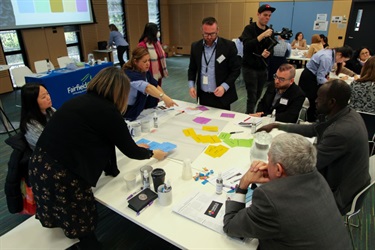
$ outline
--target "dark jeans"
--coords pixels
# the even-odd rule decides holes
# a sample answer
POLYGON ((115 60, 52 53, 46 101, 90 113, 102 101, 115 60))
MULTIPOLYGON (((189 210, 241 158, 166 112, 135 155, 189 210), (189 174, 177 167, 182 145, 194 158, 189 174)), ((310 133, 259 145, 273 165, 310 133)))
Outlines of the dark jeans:
POLYGON ((120 63, 121 69, 124 63, 125 65, 125 62, 123 58, 123 56, 126 51, 128 47, 129 46, 117 46, 118 59, 120 63))
POLYGON ((245 84, 247 92, 247 101, 246 112, 247 114, 254 113, 255 111, 255 107, 257 102, 260 98, 263 90, 263 88, 267 80, 267 69, 261 70, 256 70, 245 67, 243 67, 242 70, 243 77, 245 84))
POLYGON ((230 103, 229 105, 225 105, 220 101, 220 97, 216 97, 213 93, 209 93, 201 91, 200 93, 199 91, 199 104, 202 105, 218 108, 228 110, 230 110, 230 103))

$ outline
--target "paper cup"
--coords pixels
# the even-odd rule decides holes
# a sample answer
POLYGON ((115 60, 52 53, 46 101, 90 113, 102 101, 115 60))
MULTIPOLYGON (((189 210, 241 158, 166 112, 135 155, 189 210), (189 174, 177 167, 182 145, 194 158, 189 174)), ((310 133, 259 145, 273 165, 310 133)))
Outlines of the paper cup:
POLYGON ((127 186, 128 190, 131 190, 135 188, 136 186, 136 174, 130 173, 128 173, 124 175, 123 178, 127 186))

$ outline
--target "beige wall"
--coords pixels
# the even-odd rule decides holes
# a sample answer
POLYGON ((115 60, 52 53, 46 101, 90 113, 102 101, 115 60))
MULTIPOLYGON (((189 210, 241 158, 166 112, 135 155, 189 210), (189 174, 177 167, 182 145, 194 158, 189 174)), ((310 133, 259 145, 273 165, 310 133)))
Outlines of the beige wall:
MULTIPOLYGON (((175 52, 179 54, 189 54, 191 43, 201 38, 201 21, 204 17, 211 16, 216 17, 219 23, 219 28, 220 36, 230 39, 237 37, 241 34, 243 29, 249 23, 249 17, 253 17, 256 22, 256 12, 260 1, 250 0, 160 0, 161 21, 162 27, 163 43, 168 45, 175 52)), ((48 28, 26 29, 21 31, 23 36, 27 56, 28 60, 27 64, 34 70, 34 61, 49 58, 56 67, 58 66, 57 61, 57 57, 67 55, 67 52, 64 35, 64 31, 62 27, 48 28)), ((92 53, 97 47, 97 42, 107 40, 109 35, 108 23, 109 25, 107 4, 106 0, 92 0, 97 23, 80 26, 81 32, 82 52, 85 61, 88 53, 92 53)), ((147 0, 127 0, 125 4, 127 32, 130 46, 130 51, 135 48, 142 33, 145 25, 148 21, 148 15, 147 0)), ((346 27, 341 29, 335 24, 331 24, 328 34, 330 46, 334 47, 343 45, 346 31, 346 27), (340 35, 344 38, 341 40, 337 39, 340 35)), ((349 19, 351 0, 334 0, 332 11, 331 15, 336 15, 345 16, 349 19)), ((2 72, 0 76, 1 81, 10 83, 9 74, 2 72)), ((3 52, 0 50, 0 64, 4 57, 3 52)), ((107 54, 97 54, 96 57, 103 57, 107 54)), ((283 2, 280 0, 266 1, 269 2, 283 2)))

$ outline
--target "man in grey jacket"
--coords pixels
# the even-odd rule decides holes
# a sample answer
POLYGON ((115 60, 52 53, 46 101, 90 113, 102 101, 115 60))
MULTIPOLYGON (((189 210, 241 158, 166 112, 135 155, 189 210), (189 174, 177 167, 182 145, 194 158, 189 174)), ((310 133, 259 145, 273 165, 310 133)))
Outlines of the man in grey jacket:
POLYGON ((325 116, 324 121, 307 125, 285 124, 270 124, 258 129, 270 132, 274 127, 287 132, 296 133, 308 137, 317 137, 317 168, 327 181, 334 195, 338 207, 342 215, 346 214, 350 209, 352 201, 357 193, 370 183, 369 166, 369 157, 367 131, 362 118, 356 111, 348 107, 351 91, 350 86, 342 80, 334 79, 324 84, 318 91, 318 96, 316 100, 317 113, 325 116))
POLYGON ((241 179, 235 194, 226 203, 226 213, 224 217, 224 230, 229 236, 259 238, 259 249, 305 249, 310 250, 323 249, 352 249, 348 234, 336 205, 330 188, 315 166, 317 153, 315 147, 306 139, 299 134, 283 134, 274 137, 268 156, 268 164, 260 161, 254 161, 248 171, 241 179), (245 208, 245 195, 251 183, 265 183, 254 190, 251 207, 245 208))

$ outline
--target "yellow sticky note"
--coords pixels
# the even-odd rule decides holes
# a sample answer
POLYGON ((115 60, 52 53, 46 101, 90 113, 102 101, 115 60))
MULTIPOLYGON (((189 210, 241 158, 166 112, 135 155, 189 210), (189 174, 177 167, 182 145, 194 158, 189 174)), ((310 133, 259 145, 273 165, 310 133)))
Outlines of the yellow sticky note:
POLYGON ((218 127, 216 126, 202 126, 202 130, 207 131, 218 132, 218 127))
POLYGON ((192 136, 196 135, 196 134, 193 128, 186 128, 188 129, 183 129, 183 132, 185 136, 192 136))
POLYGON ((220 143, 221 141, 219 137, 215 135, 213 136, 211 136, 211 138, 213 141, 213 143, 220 143))

